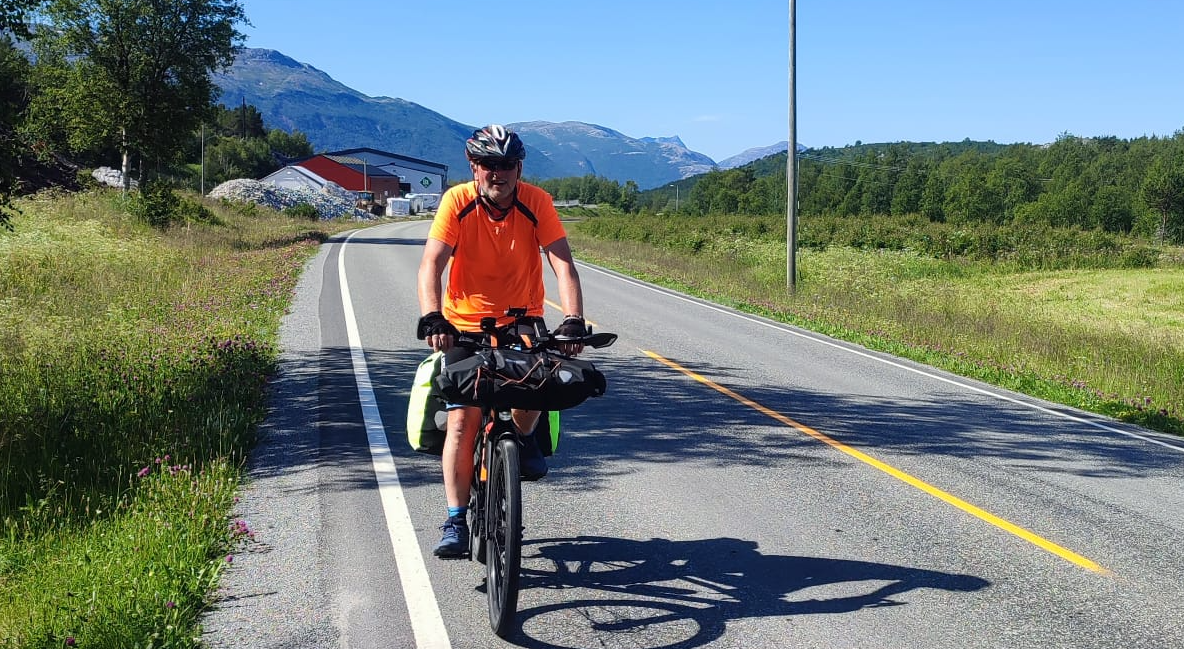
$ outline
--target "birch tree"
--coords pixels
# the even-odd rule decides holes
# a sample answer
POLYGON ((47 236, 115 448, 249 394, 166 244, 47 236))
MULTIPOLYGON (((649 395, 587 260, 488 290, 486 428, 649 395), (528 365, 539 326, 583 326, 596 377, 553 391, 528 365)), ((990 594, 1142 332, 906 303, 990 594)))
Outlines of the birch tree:
POLYGON ((46 90, 56 100, 72 142, 87 142, 116 149, 120 154, 125 190, 130 182, 132 158, 138 156, 141 162, 168 163, 180 152, 193 131, 212 114, 217 88, 211 73, 228 67, 245 38, 236 26, 247 21, 238 0, 51 0, 45 10, 48 29, 39 29, 36 38, 51 41, 48 45, 63 55, 57 61, 67 68, 64 75, 68 83, 46 90))

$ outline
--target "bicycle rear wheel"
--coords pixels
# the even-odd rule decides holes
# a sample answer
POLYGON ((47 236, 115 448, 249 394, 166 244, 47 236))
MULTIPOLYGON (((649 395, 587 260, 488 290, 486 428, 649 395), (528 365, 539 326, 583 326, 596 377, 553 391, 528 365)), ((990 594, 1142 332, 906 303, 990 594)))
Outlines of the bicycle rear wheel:
POLYGON ((521 520, 522 510, 519 453, 517 441, 503 438, 497 444, 493 454, 487 487, 486 516, 488 539, 486 550, 486 586, 491 627, 498 636, 505 638, 511 633, 516 614, 520 570, 522 533, 521 520))

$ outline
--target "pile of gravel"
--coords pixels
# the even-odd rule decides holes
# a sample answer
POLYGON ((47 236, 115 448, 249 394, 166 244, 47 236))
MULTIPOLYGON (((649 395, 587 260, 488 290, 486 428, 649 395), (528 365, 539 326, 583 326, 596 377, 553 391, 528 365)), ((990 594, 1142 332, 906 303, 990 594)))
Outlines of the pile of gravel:
POLYGON ((299 204, 306 204, 312 206, 322 219, 347 218, 358 220, 369 220, 375 218, 372 214, 356 208, 353 202, 347 198, 306 188, 295 189, 283 188, 251 179, 235 179, 221 183, 207 194, 211 198, 248 203, 254 203, 280 211, 299 204))

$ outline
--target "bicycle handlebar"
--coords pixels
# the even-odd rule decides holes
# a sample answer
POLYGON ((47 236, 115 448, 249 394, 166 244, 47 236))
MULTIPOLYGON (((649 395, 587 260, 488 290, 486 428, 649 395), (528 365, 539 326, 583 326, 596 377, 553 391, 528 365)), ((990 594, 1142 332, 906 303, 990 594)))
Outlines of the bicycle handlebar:
POLYGON ((498 347, 515 347, 525 351, 534 353, 556 349, 563 344, 577 344, 598 349, 610 346, 619 338, 617 334, 604 332, 592 333, 591 326, 587 326, 587 334, 575 337, 554 335, 544 327, 541 318, 526 316, 524 309, 508 309, 507 314, 515 317, 514 321, 506 325, 498 326, 495 318, 488 317, 481 320, 482 333, 461 332, 460 342, 482 348, 490 349, 498 347), (529 346, 522 345, 520 332, 523 327, 533 329, 531 342, 529 346))
POLYGON ((580 344, 598 349, 610 346, 616 341, 618 335, 614 333, 602 332, 598 333, 589 333, 583 336, 573 338, 562 336, 552 336, 550 340, 554 345, 566 343, 575 343, 580 344))

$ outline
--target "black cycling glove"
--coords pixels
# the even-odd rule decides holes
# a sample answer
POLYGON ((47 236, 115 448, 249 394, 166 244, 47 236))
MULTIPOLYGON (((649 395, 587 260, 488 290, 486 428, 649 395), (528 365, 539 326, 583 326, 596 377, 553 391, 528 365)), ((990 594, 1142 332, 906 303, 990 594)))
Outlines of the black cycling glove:
POLYGON ((416 333, 418 339, 423 340, 432 335, 441 334, 459 336, 459 331, 443 316, 441 312, 437 311, 422 315, 418 321, 416 333))
POLYGON ((583 317, 577 316, 568 316, 563 321, 554 331, 553 334, 556 338, 562 339, 569 338, 580 338, 587 335, 587 326, 583 317))

